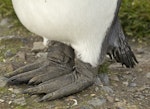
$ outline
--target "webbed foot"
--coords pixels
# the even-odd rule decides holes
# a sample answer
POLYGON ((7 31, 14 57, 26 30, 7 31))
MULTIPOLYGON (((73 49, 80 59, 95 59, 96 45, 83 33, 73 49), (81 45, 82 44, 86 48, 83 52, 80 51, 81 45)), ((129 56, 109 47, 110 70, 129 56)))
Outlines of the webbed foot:
POLYGON ((51 79, 47 81, 43 82, 40 84, 34 87, 24 90, 24 93, 33 94, 45 94, 41 99, 40 101, 44 101, 57 99, 80 91, 90 86, 94 83, 95 73, 96 71, 88 64, 86 64, 76 59, 75 64, 76 65, 73 71, 68 74, 64 75, 61 76, 53 79, 51 79))
POLYGON ((93 68, 90 64, 84 63, 82 61, 74 59, 74 50, 70 47, 64 44, 60 43, 54 43, 53 45, 49 47, 47 60, 40 61, 23 67, 18 69, 12 73, 7 77, 9 77, 8 84, 14 84, 27 83, 31 85, 32 85, 32 87, 24 90, 23 93, 32 94, 44 95, 41 99, 40 101, 52 100, 66 96, 80 91, 88 87, 94 83, 94 79, 96 75, 96 68, 93 68))

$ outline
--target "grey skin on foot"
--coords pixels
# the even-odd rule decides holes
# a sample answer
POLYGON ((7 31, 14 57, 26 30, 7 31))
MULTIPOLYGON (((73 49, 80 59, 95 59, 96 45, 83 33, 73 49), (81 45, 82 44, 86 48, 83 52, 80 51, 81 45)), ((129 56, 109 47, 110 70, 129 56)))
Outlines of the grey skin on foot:
POLYGON ((9 77, 8 84, 18 84, 23 83, 34 84, 38 84, 40 83, 60 76, 63 75, 70 73, 73 69, 74 63, 74 50, 70 47, 64 44, 57 42, 52 42, 48 49, 48 56, 46 60, 38 61, 34 63, 24 66, 10 73, 5 77, 9 77))
POLYGON ((9 79, 7 84, 17 84, 26 83, 30 85, 31 85, 31 87, 27 89, 26 89, 22 92, 28 94, 33 94, 44 95, 41 99, 40 101, 52 100, 66 96, 80 91, 88 87, 94 83, 94 79, 96 75, 97 71, 97 68, 93 68, 90 64, 84 63, 83 62, 79 60, 75 60, 74 50, 70 47, 62 43, 56 42, 52 42, 48 49, 48 55, 47 60, 35 62, 35 63, 25 66, 20 68, 8 75, 9 79))

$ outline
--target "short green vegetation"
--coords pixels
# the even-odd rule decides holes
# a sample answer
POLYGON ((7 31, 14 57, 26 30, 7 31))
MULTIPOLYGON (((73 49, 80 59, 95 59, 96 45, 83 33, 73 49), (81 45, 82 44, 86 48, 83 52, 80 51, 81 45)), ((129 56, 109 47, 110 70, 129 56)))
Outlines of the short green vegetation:
POLYGON ((99 68, 98 72, 101 73, 108 73, 109 71, 108 72, 108 67, 110 63, 108 62, 107 62, 103 63, 103 64, 99 66, 99 68))
POLYGON ((123 26, 127 35, 130 36, 136 37, 139 38, 149 37, 150 39, 150 0, 121 0, 123 1, 120 12, 120 16, 122 23, 123 26))
POLYGON ((15 15, 14 12, 12 5, 11 0, 0 0, 0 16, 3 17, 8 17, 13 15, 14 16, 15 15))

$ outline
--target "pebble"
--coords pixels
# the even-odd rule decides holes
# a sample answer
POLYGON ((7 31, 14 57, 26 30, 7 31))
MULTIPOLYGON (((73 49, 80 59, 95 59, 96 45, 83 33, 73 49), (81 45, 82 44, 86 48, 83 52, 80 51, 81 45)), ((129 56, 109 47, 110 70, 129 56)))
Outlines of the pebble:
POLYGON ((16 94, 18 94, 22 93, 22 89, 17 89, 9 88, 8 90, 16 94))
POLYGON ((138 85, 135 83, 131 83, 130 82, 129 87, 136 87, 138 85))
POLYGON ((115 98, 115 102, 119 102, 120 100, 117 98, 115 98))
POLYGON ((96 92, 99 91, 99 87, 95 87, 95 90, 96 92))
POLYGON ((8 21, 10 20, 7 18, 3 19, 2 19, 0 23, 0 26, 5 26, 9 24, 8 21))
POLYGON ((96 94, 90 94, 91 98, 92 97, 96 96, 96 94))
POLYGON ((9 58, 13 56, 14 56, 14 52, 13 54, 11 50, 7 50, 4 55, 6 57, 4 58, 9 58))
POLYGON ((150 79, 150 73, 149 71, 146 75, 146 78, 150 79))
POLYGON ((105 102, 106 104, 106 99, 102 98, 93 98, 93 99, 88 101, 88 104, 93 105, 95 107, 103 105, 105 102))
POLYGON ((8 103, 9 105, 12 104, 12 101, 9 101, 8 103))
POLYGON ((39 52, 39 54, 38 52, 36 56, 39 58, 46 59, 47 58, 47 54, 49 53, 43 52, 45 53, 41 52, 43 53, 39 52))
POLYGON ((109 80, 108 74, 104 73, 100 73, 102 74, 99 74, 100 80, 102 81, 103 85, 109 85, 110 81, 109 80))
POLYGON ((110 79, 114 81, 118 81, 116 82, 120 81, 117 75, 112 75, 110 79))
POLYGON ((107 98, 107 102, 108 100, 111 104, 112 103, 114 102, 114 98, 110 96, 105 97, 107 98))
POLYGON ((1 76, 0 77, 0 86, 1 88, 6 86, 8 79, 8 78, 1 76))
POLYGON ((146 51, 142 48, 137 48, 137 53, 140 54, 144 54, 145 52, 146 51))
POLYGON ((23 96, 22 98, 14 99, 13 103, 23 106, 25 106, 27 104, 25 98, 23 96))
POLYGON ((130 84, 126 81, 121 83, 123 83, 123 85, 128 86, 130 84))
POLYGON ((138 72, 142 72, 144 70, 142 68, 138 68, 138 72))
POLYGON ((32 52, 37 52, 41 51, 45 49, 45 45, 44 47, 43 42, 34 42, 33 45, 32 52))
POLYGON ((18 56, 20 59, 25 60, 26 60, 26 56, 24 52, 19 52, 15 55, 18 56))
POLYGON ((142 101, 145 97, 143 95, 139 95, 139 97, 142 101))
POLYGON ((6 100, 1 99, 0 98, 0 102, 2 103, 6 100))
POLYGON ((17 96, 14 94, 12 94, 12 98, 15 98, 17 96))

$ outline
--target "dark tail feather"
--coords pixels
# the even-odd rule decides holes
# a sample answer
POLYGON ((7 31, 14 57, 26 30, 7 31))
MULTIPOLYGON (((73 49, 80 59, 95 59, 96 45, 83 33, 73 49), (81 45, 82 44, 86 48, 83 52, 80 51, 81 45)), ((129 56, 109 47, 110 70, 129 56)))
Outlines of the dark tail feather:
POLYGON ((119 42, 120 40, 120 46, 116 47, 115 46, 112 50, 112 54, 115 60, 123 65, 124 65, 128 68, 133 68, 138 62, 134 54, 131 49, 126 40, 122 41, 120 38, 119 42))
POLYGON ((118 17, 114 22, 110 30, 110 33, 108 34, 109 36, 109 43, 108 52, 107 52, 111 59, 114 58, 115 60, 123 65, 124 65, 128 68, 133 68, 138 62, 128 43, 125 36, 120 23, 118 17))

